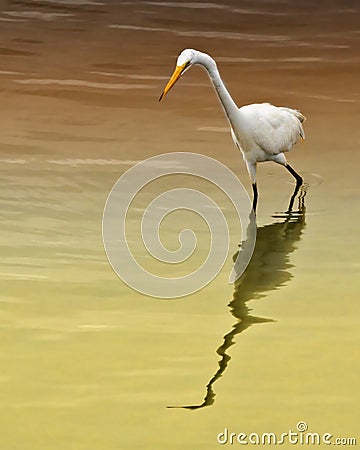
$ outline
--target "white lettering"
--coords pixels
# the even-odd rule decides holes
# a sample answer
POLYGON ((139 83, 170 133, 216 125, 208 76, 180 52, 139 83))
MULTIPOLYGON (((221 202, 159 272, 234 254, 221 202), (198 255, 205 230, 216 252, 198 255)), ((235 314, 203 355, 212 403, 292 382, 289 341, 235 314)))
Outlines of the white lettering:
POLYGON ((289 436, 288 435, 288 433, 282 433, 280 437, 280 440, 278 440, 278 444, 282 445, 282 443, 283 445, 285 441, 285 437, 289 436))
POLYGON ((327 445, 331 445, 331 438, 333 437, 332 434, 328 433, 325 433, 322 437, 322 439, 323 443, 327 445))
POLYGON ((228 429, 226 428, 225 427, 224 432, 218 434, 217 439, 218 443, 222 445, 226 444, 228 439, 228 429))
POLYGON ((272 444, 276 445, 277 441, 275 433, 263 433, 262 436, 262 444, 267 444, 271 445, 272 444))
POLYGON ((246 437, 247 437, 246 433, 239 433, 237 437, 237 440, 239 444, 246 445, 249 443, 246 441, 246 437))
POLYGON ((290 444, 297 444, 298 442, 298 433, 296 432, 292 432, 290 429, 289 431, 289 435, 288 433, 289 439, 290 444))
POLYGON ((307 433, 306 436, 306 444, 310 444, 315 445, 315 444, 320 445, 320 435, 317 433, 307 433), (311 438, 311 443, 310 441, 311 438))
POLYGON ((253 444, 260 444, 260 438, 258 434, 256 433, 251 433, 249 436, 249 442, 253 444))

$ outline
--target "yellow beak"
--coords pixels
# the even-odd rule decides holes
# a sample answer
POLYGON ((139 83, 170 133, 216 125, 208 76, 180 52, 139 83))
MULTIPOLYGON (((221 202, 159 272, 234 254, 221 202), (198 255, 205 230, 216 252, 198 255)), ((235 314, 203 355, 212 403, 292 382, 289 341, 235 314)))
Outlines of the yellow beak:
POLYGON ((164 90, 159 99, 160 102, 162 99, 173 86, 180 77, 186 65, 185 63, 184 65, 180 66, 176 66, 176 67, 171 77, 164 90))

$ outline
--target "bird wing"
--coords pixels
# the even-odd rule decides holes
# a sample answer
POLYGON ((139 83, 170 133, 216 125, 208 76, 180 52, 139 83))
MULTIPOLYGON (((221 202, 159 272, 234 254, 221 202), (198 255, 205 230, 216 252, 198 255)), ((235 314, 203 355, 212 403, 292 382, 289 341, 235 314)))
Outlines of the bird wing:
POLYGON ((254 104, 243 106, 240 111, 246 119, 249 134, 251 134, 252 142, 268 154, 273 155, 284 152, 289 151, 292 146, 301 138, 305 138, 302 122, 306 119, 299 111, 284 107, 277 107, 268 103, 254 104))

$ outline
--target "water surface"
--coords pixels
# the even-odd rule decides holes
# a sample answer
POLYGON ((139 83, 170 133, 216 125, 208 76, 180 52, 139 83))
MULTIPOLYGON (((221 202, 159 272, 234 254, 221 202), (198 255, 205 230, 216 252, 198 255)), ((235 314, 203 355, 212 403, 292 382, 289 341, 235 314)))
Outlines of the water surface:
MULTIPOLYGON (((3 449, 133 449, 137 448, 218 449, 216 437, 226 427, 235 432, 286 432, 302 419, 311 431, 358 438, 359 369, 358 232, 359 60, 358 2, 337 0, 325 6, 316 2, 141 2, 43 0, 35 2, 8 2, 0 8, 2 120, 0 146, 1 176, 1 368, 1 436, 3 449), (243 161, 232 143, 225 120, 205 73, 196 68, 186 74, 161 105, 157 101, 179 52, 189 46, 213 54, 228 88, 239 105, 265 101, 300 109, 307 116, 306 141, 296 146, 287 159, 304 177, 308 186, 303 205, 297 198, 293 209, 302 213, 290 218, 284 214, 294 187, 287 171, 270 163, 259 166, 258 239, 255 254, 245 277, 234 287, 228 284, 228 276, 239 241, 232 211, 225 205, 232 231, 231 252, 222 273, 202 291, 183 299, 168 301, 148 298, 132 291, 113 274, 102 247, 101 224, 103 208, 110 188, 125 170, 147 157, 164 152, 191 151, 215 157, 233 170, 251 191, 243 161), (186 409, 166 406, 191 406, 186 409)), ((171 246, 171 229, 163 233, 171 246)))

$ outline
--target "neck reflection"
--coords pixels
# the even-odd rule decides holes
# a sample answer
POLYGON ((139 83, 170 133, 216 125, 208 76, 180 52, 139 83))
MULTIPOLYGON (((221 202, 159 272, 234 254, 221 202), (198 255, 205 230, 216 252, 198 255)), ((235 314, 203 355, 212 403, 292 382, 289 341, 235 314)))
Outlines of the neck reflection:
MULTIPOLYGON (((213 389, 214 384, 224 373, 231 358, 227 352, 230 347, 235 344, 235 337, 254 324, 273 322, 273 319, 253 316, 247 303, 251 300, 264 298, 270 291, 279 289, 290 281, 293 276, 288 270, 293 266, 289 261, 291 253, 297 248, 296 244, 301 238, 305 225, 305 203, 306 187, 300 189, 298 200, 298 209, 293 212, 292 207, 295 199, 293 194, 290 201, 289 209, 283 213, 278 213, 273 217, 281 220, 268 225, 257 228, 257 236, 255 248, 251 261, 242 276, 235 282, 234 287, 233 299, 228 305, 232 314, 237 319, 231 330, 224 335, 222 344, 217 348, 216 352, 220 357, 218 363, 219 367, 206 386, 206 394, 202 403, 197 405, 177 406, 171 406, 167 408, 183 408, 193 410, 209 406, 215 403, 215 393, 213 389)), ((238 251, 233 257, 234 261, 237 259, 238 251)))

